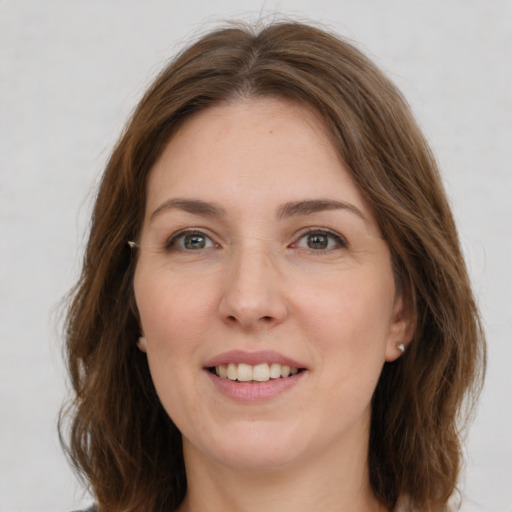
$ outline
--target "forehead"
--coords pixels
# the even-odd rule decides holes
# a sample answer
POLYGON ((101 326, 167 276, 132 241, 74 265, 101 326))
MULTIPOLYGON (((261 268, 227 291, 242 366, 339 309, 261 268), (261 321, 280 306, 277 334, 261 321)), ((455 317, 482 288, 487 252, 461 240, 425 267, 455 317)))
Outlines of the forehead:
POLYGON ((150 173, 148 184, 148 209, 154 208, 171 197, 193 196, 209 201, 221 202, 227 206, 248 207, 258 205, 262 207, 309 198, 328 198, 352 202, 371 217, 371 213, 318 114, 306 106, 287 100, 272 98, 262 98, 222 103, 197 113, 186 120, 170 141, 150 173))

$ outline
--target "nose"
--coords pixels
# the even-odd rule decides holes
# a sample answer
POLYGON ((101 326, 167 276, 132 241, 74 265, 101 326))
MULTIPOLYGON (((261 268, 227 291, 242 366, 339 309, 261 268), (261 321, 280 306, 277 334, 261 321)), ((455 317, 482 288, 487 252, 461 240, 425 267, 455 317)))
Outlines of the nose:
POLYGON ((287 316, 287 304, 283 292, 284 279, 277 269, 271 255, 262 249, 250 247, 238 251, 230 260, 229 267, 226 271, 222 297, 219 304, 219 313, 223 322, 244 330, 261 330, 281 323, 287 316))

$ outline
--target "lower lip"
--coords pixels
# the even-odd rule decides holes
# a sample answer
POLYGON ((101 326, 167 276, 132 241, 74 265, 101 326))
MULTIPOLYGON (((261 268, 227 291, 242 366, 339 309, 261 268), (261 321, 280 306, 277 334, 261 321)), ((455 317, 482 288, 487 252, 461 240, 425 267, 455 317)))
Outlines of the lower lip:
POLYGON ((225 396, 238 402, 251 403, 261 403, 272 399, 287 391, 301 382, 307 374, 306 370, 289 377, 269 380, 264 382, 241 382, 219 377, 207 370, 205 370, 210 380, 218 391, 225 396))

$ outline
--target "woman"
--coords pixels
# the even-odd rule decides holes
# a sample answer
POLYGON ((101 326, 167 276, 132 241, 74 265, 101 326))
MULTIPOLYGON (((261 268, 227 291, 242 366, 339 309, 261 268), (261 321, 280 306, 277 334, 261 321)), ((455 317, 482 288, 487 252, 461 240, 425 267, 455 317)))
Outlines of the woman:
POLYGON ((67 327, 67 349, 75 399, 72 405, 68 454, 94 495, 100 511, 227 511, 446 510, 455 489, 461 461, 460 424, 478 390, 484 365, 484 340, 453 220, 433 157, 402 96, 386 77, 353 46, 322 30, 295 23, 273 24, 256 33, 247 27, 222 29, 205 36, 177 57, 153 83, 135 111, 108 164, 97 197, 82 274, 70 306, 67 327))

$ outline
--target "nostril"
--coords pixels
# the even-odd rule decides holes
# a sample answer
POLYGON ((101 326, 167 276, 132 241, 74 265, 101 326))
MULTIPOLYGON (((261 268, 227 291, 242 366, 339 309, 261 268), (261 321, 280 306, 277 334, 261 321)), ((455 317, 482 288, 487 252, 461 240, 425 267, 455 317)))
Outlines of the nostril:
MULTIPOLYGON (((269 315, 261 316, 259 320, 265 323, 270 323, 273 321, 273 317, 269 315)), ((238 320, 236 316, 234 315, 230 315, 226 317, 226 320, 231 323, 238 323, 238 320)))

